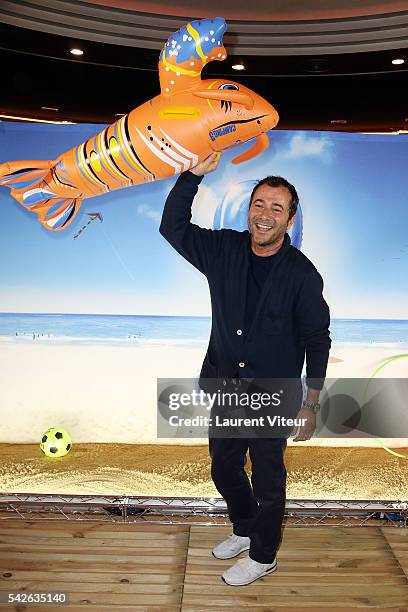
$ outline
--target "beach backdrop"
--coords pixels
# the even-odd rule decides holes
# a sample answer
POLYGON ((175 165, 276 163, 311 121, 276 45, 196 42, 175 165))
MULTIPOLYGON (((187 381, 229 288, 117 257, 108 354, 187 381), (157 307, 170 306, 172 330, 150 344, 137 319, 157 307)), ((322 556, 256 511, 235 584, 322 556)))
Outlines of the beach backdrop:
MULTIPOLYGON (((0 240, 2 247, 0 270, 0 443, 36 443, 47 428, 57 425, 69 431, 75 443, 93 442, 196 445, 206 443, 206 439, 157 439, 156 378, 197 377, 204 357, 211 327, 211 309, 206 279, 171 248, 158 231, 164 201, 176 178, 133 187, 87 200, 71 226, 58 234, 46 231, 33 215, 12 199, 7 188, 0 188, 0 240), (100 213, 101 219, 96 219, 77 235, 89 219, 87 213, 100 213)), ((245 230, 249 195, 256 180, 270 174, 282 175, 297 187, 301 203, 291 235, 292 243, 310 258, 324 278, 324 296, 330 307, 332 347, 327 377, 370 377, 387 358, 398 357, 383 367, 379 376, 406 378, 408 373, 408 235, 408 220, 406 166, 408 143, 404 136, 275 131, 269 132, 271 147, 259 157, 236 167, 230 163, 237 151, 225 151, 216 172, 204 177, 193 205, 193 221, 204 228, 245 230)), ((102 130, 100 125, 28 125, 0 122, 0 162, 16 159, 53 159, 65 150, 102 130)), ((314 439, 296 445, 379 446, 377 439, 314 439)), ((401 431, 401 437, 383 441, 390 447, 408 446, 408 431, 401 431)))

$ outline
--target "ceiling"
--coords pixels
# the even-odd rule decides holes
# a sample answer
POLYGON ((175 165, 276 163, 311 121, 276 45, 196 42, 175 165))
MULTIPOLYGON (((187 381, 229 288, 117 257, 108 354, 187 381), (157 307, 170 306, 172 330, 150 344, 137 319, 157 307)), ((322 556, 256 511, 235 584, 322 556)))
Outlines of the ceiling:
POLYGON ((211 62, 203 72, 203 79, 217 75, 243 83, 268 99, 277 109, 281 118, 278 128, 348 131, 391 131, 408 130, 408 2, 341 0, 286 1, 257 0, 256 20, 251 19, 248 2, 223 0, 221 12, 216 0, 206 0, 201 9, 186 0, 163 1, 141 2, 127 0, 89 1, 41 0, 37 2, 2 0, 0 4, 0 56, 3 86, 0 95, 0 114, 48 120, 109 123, 159 92, 157 66, 159 51, 169 36, 191 18, 222 15, 227 19, 228 29, 223 40, 229 55, 224 62, 211 62), (85 54, 77 59, 68 52, 74 46, 82 48, 85 54), (390 61, 398 56, 406 59, 405 64, 395 67, 390 61), (238 73, 230 66, 242 61, 247 69, 238 73))
MULTIPOLYGON (((222 0, 222 16, 228 21, 228 28, 224 41, 230 52, 248 55, 286 56, 295 55, 354 53, 398 48, 408 45, 408 1, 342 0, 289 0, 256 0, 256 10, 252 8, 248 0, 222 0)), ((0 23, 58 35, 111 44, 160 50, 164 41, 186 21, 192 18, 215 17, 220 15, 220 0, 209 0, 193 3, 189 0, 155 0, 146 2, 134 0, 114 0, 86 2, 79 0, 0 0, 0 23)))
MULTIPOLYGON (((383 14, 387 12, 406 11, 408 2, 401 0, 310 0, 306 1, 300 0, 257 0, 256 7, 256 20, 281 20, 332 19, 342 17, 362 16, 383 14)), ((173 0, 170 5, 167 0, 88 0, 91 4, 120 9, 174 15, 196 16, 198 3, 193 3, 189 0, 173 0)), ((254 19, 254 12, 249 5, 241 0, 222 0, 222 14, 227 19, 254 19)), ((201 17, 216 15, 220 8, 220 0, 207 0, 200 8, 201 17)))

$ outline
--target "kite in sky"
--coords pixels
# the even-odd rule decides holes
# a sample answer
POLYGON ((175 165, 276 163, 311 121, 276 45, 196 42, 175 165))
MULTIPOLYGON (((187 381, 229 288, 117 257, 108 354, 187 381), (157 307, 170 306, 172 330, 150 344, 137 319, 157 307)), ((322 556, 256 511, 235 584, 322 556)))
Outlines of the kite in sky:
POLYGON ((87 213, 89 218, 88 222, 72 237, 75 239, 83 232, 88 225, 94 221, 94 220, 99 219, 100 222, 103 222, 103 218, 101 213, 99 212, 97 213, 87 213))

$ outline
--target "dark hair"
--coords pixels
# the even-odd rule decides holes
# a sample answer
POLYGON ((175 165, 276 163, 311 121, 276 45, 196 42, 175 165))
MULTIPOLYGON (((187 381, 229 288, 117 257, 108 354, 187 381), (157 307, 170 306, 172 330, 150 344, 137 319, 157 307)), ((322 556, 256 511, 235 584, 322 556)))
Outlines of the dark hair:
POLYGON ((287 188, 291 195, 291 200, 289 208, 289 220, 295 215, 299 201, 299 198, 295 187, 282 177, 278 176, 267 176, 256 184, 251 194, 249 207, 251 206, 254 194, 257 189, 261 186, 265 184, 271 187, 278 187, 282 186, 287 188))

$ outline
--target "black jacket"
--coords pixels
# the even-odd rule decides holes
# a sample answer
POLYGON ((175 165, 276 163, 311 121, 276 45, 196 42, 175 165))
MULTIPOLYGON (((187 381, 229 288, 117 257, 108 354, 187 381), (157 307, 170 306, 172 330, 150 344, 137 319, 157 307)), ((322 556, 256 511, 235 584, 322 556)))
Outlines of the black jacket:
POLYGON ((249 329, 244 329, 246 290, 251 239, 249 231, 240 232, 230 229, 212 230, 203 228, 191 223, 191 205, 202 178, 187 171, 180 175, 167 197, 159 230, 162 236, 187 260, 207 277, 211 296, 212 312, 212 327, 208 350, 201 369, 200 386, 203 379, 238 376, 242 378, 300 378, 306 354, 306 383, 309 388, 322 389, 325 377, 331 341, 329 333, 330 316, 329 308, 322 295, 323 279, 311 261, 299 250, 291 245, 289 234, 285 234, 284 243, 272 261, 271 270, 264 286, 249 329))

